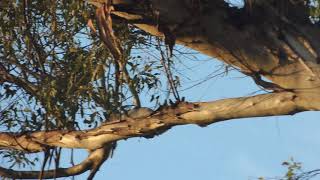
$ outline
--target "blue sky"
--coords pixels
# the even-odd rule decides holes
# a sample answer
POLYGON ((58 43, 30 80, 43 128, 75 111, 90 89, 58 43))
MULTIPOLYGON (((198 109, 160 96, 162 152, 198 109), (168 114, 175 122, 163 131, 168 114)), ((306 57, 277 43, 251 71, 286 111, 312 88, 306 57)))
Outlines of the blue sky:
MULTIPOLYGON (((292 157, 297 161, 303 163, 303 169, 310 170, 319 168, 319 159, 320 146, 318 139, 320 138, 319 123, 320 112, 305 112, 290 116, 254 118, 228 121, 214 124, 204 128, 192 125, 176 127, 164 134, 153 139, 135 138, 120 142, 113 158, 104 163, 94 179, 101 180, 105 179, 120 180, 130 179, 135 180, 165 180, 181 179, 185 180, 204 179, 229 180, 242 179, 240 180, 256 179, 260 177, 273 177, 285 175, 286 169, 280 164, 292 157)), ((235 71, 231 71, 227 76, 213 78, 191 89, 180 93, 189 101, 210 101, 218 99, 251 95, 259 90, 252 80, 235 71)), ((197 60, 190 60, 186 57, 178 57, 183 64, 177 67, 187 76, 193 80, 203 79, 221 66, 221 62, 202 55, 196 55, 197 60)), ((190 80, 184 79, 184 87, 189 87, 190 80)), ((85 158, 87 154, 83 151, 76 156, 85 158)), ((235 5, 241 5, 243 1, 231 0, 235 5)), ((88 173, 77 177, 84 180, 88 173)))
MULTIPOLYGON (((113 158, 104 163, 94 179, 101 180, 107 179, 112 180, 166 180, 181 179, 185 180, 204 179, 229 180, 256 179, 261 176, 266 177, 272 177, 284 175, 286 169, 280 164, 292 157, 297 161, 303 163, 303 169, 310 170, 319 168, 319 161, 320 143, 316 140, 320 139, 319 122, 320 112, 305 112, 290 116, 255 118, 227 121, 214 124, 204 128, 192 125, 176 127, 162 135, 152 139, 134 138, 124 141, 120 141, 113 158)), ((187 101, 212 101, 218 99, 251 95, 259 90, 252 80, 237 72, 232 71, 226 76, 213 78, 191 89, 181 92, 187 101)), ((190 78, 183 79, 183 87, 189 87, 192 80, 201 80, 221 66, 221 62, 199 54, 192 60, 180 55, 179 60, 184 63, 177 66, 182 74, 190 78)), ((77 163, 86 158, 87 153, 83 150, 76 150, 75 157, 77 163)), ((63 166, 69 167, 70 151, 66 150, 63 166)), ((76 177, 76 179, 86 179, 88 172, 76 177)), ((143 99, 145 106, 148 99, 143 99)))
MULTIPOLYGON (((186 180, 203 179, 232 180, 237 179, 256 179, 261 176, 266 177, 282 176, 287 170, 281 166, 282 162, 288 160, 292 157, 297 161, 303 163, 303 169, 310 170, 318 168, 320 145, 318 140, 320 136, 319 125, 319 112, 304 112, 291 116, 271 117, 240 119, 216 123, 204 128, 193 125, 175 127, 164 134, 153 139, 135 138, 120 142, 113 158, 104 163, 94 179, 101 180, 105 179, 120 180, 132 179, 137 180, 147 180, 182 179, 186 180)), ((252 80, 235 71, 230 71, 227 76, 218 76, 190 89, 181 92, 187 101, 210 101, 225 98, 254 95, 259 89, 252 80)), ((220 61, 199 54, 190 59, 180 55, 176 61, 181 61, 183 65, 178 63, 176 67, 186 78, 182 78, 184 88, 206 78, 211 73, 220 68, 222 64, 220 61)), ((80 162, 88 156, 85 150, 76 150, 75 155, 76 162, 80 162)), ((64 167, 70 166, 70 149, 64 152, 64 167)), ((88 172, 76 177, 76 179, 84 179, 88 176, 88 172)), ((147 105, 147 100, 143 99, 144 104, 147 105)))
MULTIPOLYGON (((120 142, 113 158, 105 162, 96 176, 98 180, 106 179, 119 180, 132 179, 147 180, 182 179, 186 180, 203 179, 233 180, 238 179, 256 179, 260 177, 274 177, 284 175, 286 169, 281 166, 282 162, 288 160, 292 157, 297 161, 303 163, 303 168, 307 170, 318 168, 320 145, 317 140, 320 136, 318 117, 319 119, 320 112, 305 112, 291 116, 252 118, 227 121, 214 124, 204 128, 192 125, 176 127, 164 134, 153 139, 135 138, 120 142)), ((228 76, 214 78, 192 89, 182 92, 188 101, 209 101, 224 98, 250 95, 259 90, 252 80, 236 72, 230 72, 228 76)), ((219 61, 197 54, 198 61, 184 62, 191 67, 196 67, 185 71, 190 78, 201 79, 221 65, 219 61)), ((82 151, 75 156, 86 158, 86 153, 82 151)), ((80 179, 85 179, 87 173, 78 177, 80 179)))

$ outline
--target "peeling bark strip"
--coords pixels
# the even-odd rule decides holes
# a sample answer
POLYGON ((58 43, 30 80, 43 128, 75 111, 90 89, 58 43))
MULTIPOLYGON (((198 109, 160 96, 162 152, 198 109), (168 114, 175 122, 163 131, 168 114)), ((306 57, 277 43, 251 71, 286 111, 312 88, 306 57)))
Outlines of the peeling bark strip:
POLYGON ((140 100, 139 95, 134 86, 135 86, 127 70, 125 60, 123 56, 123 50, 120 43, 119 39, 117 38, 113 32, 112 25, 111 13, 114 9, 111 3, 111 0, 107 0, 103 3, 99 3, 95 5, 97 6, 96 13, 96 18, 99 30, 100 39, 102 40, 111 53, 114 58, 116 65, 116 77, 117 81, 120 81, 120 73, 123 73, 124 81, 128 84, 129 88, 130 91, 134 98, 134 105, 137 107, 141 107, 141 103, 140 100))
POLYGON ((60 130, 47 132, 43 131, 20 135, 9 133, 0 133, 0 147, 2 148, 22 150, 30 152, 39 152, 44 150, 44 146, 49 146, 68 148, 79 148, 93 150, 100 148, 112 142, 133 137, 150 137, 161 134, 172 127, 177 125, 194 124, 203 126, 222 121, 239 118, 283 115, 288 115, 303 111, 314 110, 320 110, 320 98, 316 97, 308 99, 291 92, 284 92, 280 93, 276 93, 260 95, 249 97, 234 98, 215 101, 211 102, 193 103, 181 102, 175 105, 161 108, 148 117, 138 118, 132 118, 128 117, 122 120, 116 120, 103 124, 97 128, 85 131, 66 131, 60 130))
MULTIPOLYGON (((246 1, 245 7, 241 9, 230 7, 224 0, 201 1, 179 0, 155 0, 145 1, 123 0, 92 0, 91 3, 97 6, 96 17, 100 37, 115 59, 116 73, 124 72, 125 80, 129 85, 130 90, 136 101, 136 106, 140 107, 139 97, 133 86, 122 55, 123 51, 118 40, 113 33, 112 26, 111 14, 120 18, 153 35, 165 37, 168 31, 174 35, 176 42, 223 61, 228 64, 237 67, 242 72, 254 78, 255 82, 266 88, 268 83, 277 88, 277 92, 249 97, 232 98, 208 102, 181 102, 160 108, 143 117, 135 116, 128 116, 123 119, 109 121, 96 128, 83 131, 70 131, 64 130, 31 132, 23 134, 16 134, 8 132, 0 132, 0 149, 15 149, 31 153, 44 151, 51 147, 78 148, 86 149, 91 151, 87 159, 76 166, 41 172, 37 171, 15 171, 0 167, 0 175, 9 178, 37 179, 41 173, 43 178, 53 178, 71 176, 90 170, 91 174, 88 179, 92 179, 102 163, 107 159, 113 142, 134 137, 144 137, 149 138, 160 134, 177 125, 194 124, 203 126, 222 121, 240 118, 287 115, 303 111, 320 110, 320 67, 319 63, 320 51, 320 29, 309 21, 308 9, 304 3, 293 3, 289 0, 281 1, 276 0, 262 1, 246 1), (263 76, 272 82, 262 81, 261 76, 263 76), (166 30, 158 26, 164 26, 166 30)), ((35 96, 38 88, 9 74, 0 63, 0 82, 10 82, 22 87, 29 93, 35 96)), ((95 31, 93 24, 90 20, 87 24, 95 31)))

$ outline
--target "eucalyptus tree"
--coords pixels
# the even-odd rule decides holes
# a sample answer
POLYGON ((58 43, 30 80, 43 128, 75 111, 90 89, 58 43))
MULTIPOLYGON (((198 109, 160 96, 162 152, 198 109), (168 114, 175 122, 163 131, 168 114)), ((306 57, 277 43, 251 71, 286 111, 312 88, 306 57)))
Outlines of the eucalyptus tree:
POLYGON ((135 137, 152 138, 177 125, 196 124, 201 126, 232 119, 267 116, 290 115, 303 111, 320 110, 320 56, 319 1, 291 0, 246 0, 243 7, 239 8, 223 0, 127 0, 76 2, 64 0, 54 1, 27 1, 6 2, 1 5, 0 17, 0 43, 1 121, 3 132, 0 133, 0 147, 4 156, 12 158, 14 162, 32 163, 25 154, 40 152, 45 153, 42 169, 38 171, 22 171, 0 168, 0 174, 5 177, 18 178, 48 178, 74 176, 91 169, 88 179, 92 179, 102 163, 107 160, 119 140, 135 137), (267 93, 254 96, 225 99, 209 102, 189 102, 179 95, 179 80, 172 72, 172 59, 174 46, 180 44, 222 61, 230 68, 235 69, 252 78, 257 85, 266 90, 267 93), (60 168, 58 159, 62 148, 76 148, 87 149, 90 153, 86 160, 69 168, 60 168), (132 56, 133 48, 156 48, 160 53, 158 62, 149 61, 138 56, 132 56), (162 79, 161 70, 168 82, 168 88, 174 100, 168 104, 159 101, 163 95, 159 89, 162 79), (156 108, 146 108, 141 102, 141 96, 145 96, 146 90, 154 93, 149 97, 156 108), (56 169, 44 170, 46 162, 55 157, 56 169), (84 123, 90 127, 84 128, 84 123))

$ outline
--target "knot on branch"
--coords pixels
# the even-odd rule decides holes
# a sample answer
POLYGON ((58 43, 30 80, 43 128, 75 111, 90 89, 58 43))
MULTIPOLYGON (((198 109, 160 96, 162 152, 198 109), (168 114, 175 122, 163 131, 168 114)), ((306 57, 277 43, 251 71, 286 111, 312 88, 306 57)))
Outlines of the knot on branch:
POLYGON ((183 97, 181 101, 171 102, 173 101, 169 100, 170 105, 167 105, 166 101, 164 104, 157 109, 156 114, 161 115, 178 116, 185 113, 190 112, 198 108, 199 106, 199 105, 192 103, 184 101, 184 99, 183 97))

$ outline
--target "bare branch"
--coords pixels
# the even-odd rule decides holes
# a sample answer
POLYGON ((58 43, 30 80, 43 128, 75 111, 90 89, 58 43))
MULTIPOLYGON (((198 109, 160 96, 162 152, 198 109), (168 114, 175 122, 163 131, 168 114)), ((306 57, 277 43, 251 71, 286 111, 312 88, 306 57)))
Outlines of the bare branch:
POLYGON ((0 63, 0 83, 3 82, 7 82, 15 84, 22 88, 27 92, 32 95, 36 96, 37 92, 37 87, 26 80, 25 80, 22 78, 15 77, 15 76, 9 73, 7 69, 6 69, 2 63, 0 63))
POLYGON ((179 102, 170 106, 164 106, 153 112, 150 116, 138 118, 129 117, 119 120, 113 120, 104 124, 97 128, 85 131, 70 131, 64 130, 46 131, 42 131, 25 134, 20 135, 6 132, 0 133, 0 147, 3 149, 16 149, 31 152, 43 151, 45 146, 51 146, 67 148, 77 148, 93 150, 102 147, 107 144, 116 141, 133 137, 145 137, 149 138, 162 133, 176 125, 195 124, 203 126, 221 121, 240 118, 285 115, 290 115, 298 112, 312 110, 320 110, 320 101, 318 96, 312 96, 312 93, 308 94, 299 94, 291 92, 281 92, 277 93, 266 94, 249 97, 232 98, 210 102, 201 102, 197 103, 179 102))
POLYGON ((87 158, 84 161, 77 165, 67 168, 60 168, 51 170, 43 171, 17 171, 0 167, 0 176, 1 176, 14 179, 38 179, 41 173, 42 180, 43 179, 47 179, 64 177, 68 177, 78 175, 88 170, 92 170, 93 173, 90 174, 89 179, 91 178, 92 179, 100 166, 108 157, 109 155, 111 146, 107 145, 103 147, 95 150, 91 152, 87 158))

